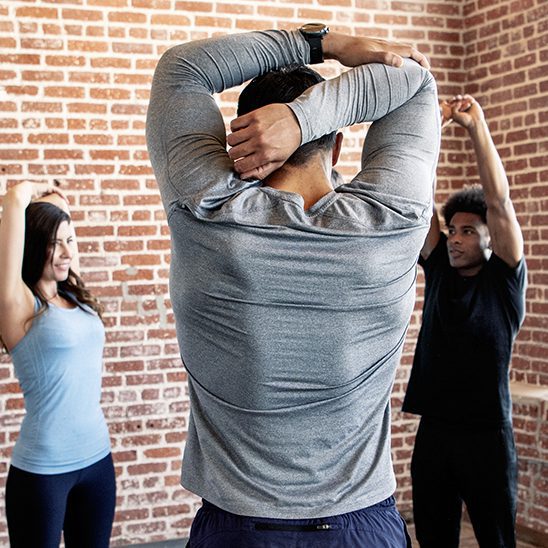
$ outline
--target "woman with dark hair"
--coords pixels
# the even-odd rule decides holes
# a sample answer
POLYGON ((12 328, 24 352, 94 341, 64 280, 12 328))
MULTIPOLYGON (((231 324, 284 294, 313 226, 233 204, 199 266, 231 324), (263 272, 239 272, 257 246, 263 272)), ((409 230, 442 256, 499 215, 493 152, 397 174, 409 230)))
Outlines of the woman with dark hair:
POLYGON ((100 306, 86 289, 78 274, 78 258, 75 237, 66 199, 55 187, 39 183, 23 182, 11 188, 4 197, 0 237, 0 335, 5 348, 10 354, 24 396, 26 413, 13 453, 6 486, 6 512, 11 548, 58 548, 63 533, 66 547, 108 548, 115 506, 115 480, 108 430, 100 405, 102 358, 104 335, 100 306))

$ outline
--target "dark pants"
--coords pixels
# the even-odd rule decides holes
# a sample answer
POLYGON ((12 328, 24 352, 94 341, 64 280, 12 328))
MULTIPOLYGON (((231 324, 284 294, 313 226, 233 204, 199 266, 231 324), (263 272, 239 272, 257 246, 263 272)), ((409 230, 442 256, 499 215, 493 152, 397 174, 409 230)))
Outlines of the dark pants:
POLYGON ((405 548, 411 546, 405 523, 396 509, 394 498, 390 497, 384 501, 373 506, 350 513, 323 518, 290 520, 238 516, 225 511, 205 501, 199 510, 193 523, 187 548, 382 548, 405 548))
POLYGON ((414 515, 417 539, 422 548, 458 548, 459 541, 462 501, 466 505, 479 545, 486 548, 515 548, 515 528, 517 481, 517 461, 512 428, 511 424, 489 427, 456 427, 422 418, 418 429, 411 466, 414 515))
POLYGON ((115 477, 111 454, 96 463, 83 469, 68 473, 49 475, 30 473, 11 466, 8 475, 6 487, 6 513, 11 548, 58 548, 61 540, 61 532, 64 531, 65 546, 77 548, 108 548, 115 508, 115 477))

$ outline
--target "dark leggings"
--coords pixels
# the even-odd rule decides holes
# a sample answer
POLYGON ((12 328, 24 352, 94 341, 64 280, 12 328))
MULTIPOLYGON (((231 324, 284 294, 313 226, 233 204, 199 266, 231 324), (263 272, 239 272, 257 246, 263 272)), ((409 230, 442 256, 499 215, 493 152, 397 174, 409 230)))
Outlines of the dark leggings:
POLYGON ((65 546, 77 548, 108 548, 115 508, 115 478, 112 458, 110 454, 101 460, 83 469, 67 473, 48 475, 31 473, 11 466, 8 475, 6 487, 6 513, 11 548, 58 548, 61 540, 61 532, 64 532, 65 546))
POLYGON ((516 512, 517 484, 517 461, 511 424, 503 424, 499 426, 470 428, 456 427, 422 418, 418 430, 411 466, 413 489, 413 505, 417 540, 422 548, 458 548, 462 502, 466 504, 479 546, 491 548, 514 548, 516 544, 514 527, 516 512))

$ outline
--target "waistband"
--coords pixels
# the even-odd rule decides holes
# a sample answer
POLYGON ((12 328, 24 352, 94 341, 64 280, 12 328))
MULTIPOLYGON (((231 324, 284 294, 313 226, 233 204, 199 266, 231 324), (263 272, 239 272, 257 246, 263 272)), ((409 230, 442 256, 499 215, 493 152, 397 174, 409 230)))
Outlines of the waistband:
POLYGON ((305 532, 327 531, 329 530, 345 528, 352 522, 359 522, 370 515, 381 512, 391 512, 396 511, 396 504, 394 496, 390 496, 384 500, 371 506, 347 513, 321 518, 297 519, 285 519, 239 516, 226 511, 203 499, 202 511, 211 512, 226 516, 233 516, 237 518, 243 519, 251 525, 256 531, 282 531, 305 532))

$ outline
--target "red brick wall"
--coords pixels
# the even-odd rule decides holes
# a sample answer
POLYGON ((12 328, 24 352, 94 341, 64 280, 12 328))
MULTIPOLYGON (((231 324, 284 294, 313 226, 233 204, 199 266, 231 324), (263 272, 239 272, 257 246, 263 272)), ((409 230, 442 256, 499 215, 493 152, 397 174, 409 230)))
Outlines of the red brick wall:
MULTIPOLYGON (((546 382, 547 309, 545 276, 547 239, 545 164, 546 144, 542 144, 546 123, 546 73, 539 69, 546 60, 546 13, 541 19, 542 0, 496 1, 281 0, 277 1, 133 0, 0 0, 0 185, 28 178, 61 178, 72 203, 80 244, 84 278, 105 304, 108 338, 106 349, 103 402, 111 433, 118 480, 118 508, 113 537, 113 546, 186 536, 197 501, 178 486, 182 447, 184 443, 188 408, 184 373, 179 360, 167 290, 169 244, 167 228, 144 144, 144 121, 152 72, 161 52, 173 44, 214 34, 261 28, 292 28, 305 21, 322 20, 337 30, 416 42, 430 55, 442 97, 470 89, 483 101, 511 179, 512 191, 525 232, 530 269, 529 316, 518 343, 514 363, 514 379, 540 384, 546 382)), ((419 318, 418 311, 414 316, 394 392, 394 457, 399 480, 398 495, 404 511, 409 511, 410 492, 408 470, 416 420, 397 412, 409 370, 419 318)), ((10 453, 23 415, 22 401, 8 356, 0 357, 0 489, 3 493, 10 453)), ((439 199, 474 176, 473 161, 461 132, 451 128, 445 136, 439 172, 439 199)), ((356 172, 364 127, 347 132, 347 148, 342 158, 342 172, 356 172)), ((546 516, 529 516, 533 490, 521 487, 523 521, 539 528, 546 527, 546 516)), ((234 115, 234 91, 220 98, 227 119, 234 115)), ((2 502, 0 506, 0 545, 8 545, 2 502)))

